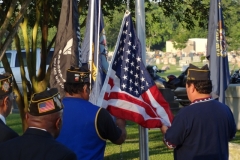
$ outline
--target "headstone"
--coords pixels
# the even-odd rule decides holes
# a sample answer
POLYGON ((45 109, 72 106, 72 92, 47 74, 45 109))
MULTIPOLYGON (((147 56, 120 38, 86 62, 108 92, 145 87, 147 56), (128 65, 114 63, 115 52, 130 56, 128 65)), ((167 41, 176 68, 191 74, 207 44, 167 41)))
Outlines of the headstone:
POLYGON ((170 58, 169 61, 170 64, 175 65, 176 65, 176 58, 170 58))
POLYGON ((187 64, 188 62, 188 64, 192 62, 192 61, 191 57, 182 57, 182 60, 186 61, 187 64))
POLYGON ((173 56, 173 54, 171 53, 167 56, 170 58, 174 57, 173 56))
POLYGON ((233 57, 232 55, 228 55, 228 62, 232 62, 230 61, 234 58, 233 57))
POLYGON ((201 62, 200 56, 193 56, 193 62, 201 62))
POLYGON ((156 60, 156 64, 160 64, 160 57, 157 57, 156 60))
POLYGON ((163 64, 168 64, 168 58, 166 57, 164 58, 163 59, 163 64))
POLYGON ((234 58, 232 58, 231 61, 231 63, 236 63, 238 61, 234 58))

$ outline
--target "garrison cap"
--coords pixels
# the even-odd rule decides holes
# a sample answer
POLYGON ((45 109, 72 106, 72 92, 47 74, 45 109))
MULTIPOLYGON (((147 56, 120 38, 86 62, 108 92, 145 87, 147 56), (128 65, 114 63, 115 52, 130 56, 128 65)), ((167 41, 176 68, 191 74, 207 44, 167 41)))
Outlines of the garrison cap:
POLYGON ((57 88, 51 88, 51 89, 43 91, 43 92, 33 94, 32 98, 31 96, 31 101, 28 110, 29 114, 33 115, 34 116, 40 116, 54 113, 59 111, 63 109, 63 105, 61 101, 59 92, 58 92, 57 88))
POLYGON ((90 70, 89 72, 88 68, 84 67, 76 68, 72 66, 71 68, 67 70, 66 83, 85 83, 90 82, 90 77, 89 79, 90 70))
POLYGON ((4 97, 6 95, 10 94, 12 91, 12 75, 8 73, 4 73, 6 74, 0 74, 0 97, 4 97))
POLYGON ((191 64, 189 64, 187 76, 187 80, 210 80, 210 72, 207 64, 202 67, 203 68, 198 68, 198 67, 191 64))

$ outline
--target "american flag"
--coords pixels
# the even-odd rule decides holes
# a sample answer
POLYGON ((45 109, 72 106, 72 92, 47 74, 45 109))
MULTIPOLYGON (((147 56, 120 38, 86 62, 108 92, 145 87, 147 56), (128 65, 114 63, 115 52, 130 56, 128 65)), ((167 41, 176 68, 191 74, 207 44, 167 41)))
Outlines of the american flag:
POLYGON ((54 103, 52 99, 50 100, 49 100, 39 103, 38 106, 39 113, 42 113, 55 109, 54 103))
POLYGON ((136 35, 130 13, 126 13, 123 20, 121 29, 118 38, 113 58, 110 66, 100 95, 98 101, 98 105, 105 108, 114 116, 125 119, 133 121, 144 127, 149 128, 158 128, 162 126, 162 123, 168 126, 171 126, 171 122, 173 118, 169 105, 164 99, 153 80, 148 73, 144 64, 142 60, 142 56, 141 45, 136 35))

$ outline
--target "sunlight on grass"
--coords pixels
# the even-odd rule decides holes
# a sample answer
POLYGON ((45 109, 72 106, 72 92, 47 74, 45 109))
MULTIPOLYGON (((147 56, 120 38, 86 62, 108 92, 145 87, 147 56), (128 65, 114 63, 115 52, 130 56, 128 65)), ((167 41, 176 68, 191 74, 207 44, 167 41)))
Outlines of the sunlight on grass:
MULTIPOLYGON (((126 140, 125 143, 119 146, 119 145, 112 144, 110 141, 107 141, 107 146, 105 150, 105 160, 113 160, 117 159, 130 160, 139 160, 139 142, 138 125, 131 122, 127 122, 127 131, 128 135, 126 140)), ((173 151, 166 148, 162 141, 162 135, 159 129, 150 129, 152 130, 148 130, 149 140, 148 144, 149 150, 149 159, 151 160, 162 159, 166 159, 170 160, 173 159, 173 151)))

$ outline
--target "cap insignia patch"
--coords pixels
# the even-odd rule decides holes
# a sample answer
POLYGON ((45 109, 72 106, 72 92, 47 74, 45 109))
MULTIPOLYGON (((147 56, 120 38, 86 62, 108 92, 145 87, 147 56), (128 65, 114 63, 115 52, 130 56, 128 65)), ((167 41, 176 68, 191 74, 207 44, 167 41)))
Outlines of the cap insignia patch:
POLYGON ((54 103, 52 99, 45 101, 38 104, 38 107, 39 113, 47 112, 55 109, 54 103))
POLYGON ((2 90, 6 92, 8 91, 10 87, 9 82, 5 81, 4 82, 2 86, 2 90))

